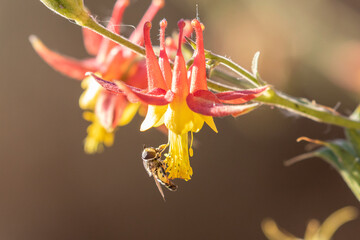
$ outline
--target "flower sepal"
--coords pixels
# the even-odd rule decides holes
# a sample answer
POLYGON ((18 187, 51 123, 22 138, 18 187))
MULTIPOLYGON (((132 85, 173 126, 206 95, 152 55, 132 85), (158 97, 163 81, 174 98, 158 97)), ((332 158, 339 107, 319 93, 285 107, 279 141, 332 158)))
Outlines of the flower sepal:
POLYGON ((149 91, 130 86, 120 81, 113 82, 107 81, 92 73, 86 73, 91 76, 103 87, 107 90, 115 94, 125 94, 130 102, 138 102, 140 101, 152 105, 167 105, 173 100, 174 96, 173 92, 171 90, 167 90, 160 88, 154 88, 149 91))
POLYGON ((199 90, 189 94, 186 99, 188 105, 191 110, 197 113, 208 116, 218 117, 222 117, 230 115, 236 117, 249 112, 260 105, 257 103, 248 104, 240 105, 227 105, 223 104, 217 96, 213 93, 209 91, 205 90, 199 90))
POLYGON ((82 60, 78 60, 58 53, 47 48, 39 38, 34 35, 30 35, 29 39, 34 49, 42 58, 46 62, 53 68, 59 72, 67 76, 75 79, 80 80, 84 79, 85 72, 93 71, 93 72, 97 71, 98 65, 95 59, 91 58, 82 60))
POLYGON ((262 95, 269 87, 270 86, 263 86, 265 87, 261 87, 252 89, 248 89, 236 91, 223 92, 217 93, 215 94, 218 99, 223 103, 234 104, 242 104, 254 99, 262 95))

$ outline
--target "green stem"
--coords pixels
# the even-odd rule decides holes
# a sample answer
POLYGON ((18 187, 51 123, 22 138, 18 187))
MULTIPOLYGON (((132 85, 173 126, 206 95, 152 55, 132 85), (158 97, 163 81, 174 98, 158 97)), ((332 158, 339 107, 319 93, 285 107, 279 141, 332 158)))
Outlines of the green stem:
POLYGON ((250 82, 246 79, 237 78, 234 76, 232 76, 225 72, 219 69, 215 69, 217 68, 210 70, 210 78, 218 78, 224 80, 226 83, 231 84, 237 86, 241 89, 244 89, 258 87, 252 82, 250 82))
POLYGON ((81 23, 78 24, 84 27, 88 28, 90 29, 107 38, 108 38, 116 43, 124 46, 130 49, 136 53, 140 55, 145 56, 145 49, 142 47, 132 42, 125 38, 110 31, 98 23, 91 17, 85 22, 81 23))
MULTIPOLYGON (((326 123, 336 125, 342 127, 356 129, 360 129, 360 122, 352 120, 346 117, 342 116, 334 110, 314 103, 309 101, 309 100, 291 97, 284 94, 272 88, 271 88, 265 92, 265 93, 254 100, 254 101, 272 106, 275 106, 300 115, 318 122, 326 123)), ((208 87, 212 90, 216 92, 232 91, 237 90, 227 86, 218 84, 211 80, 208 80, 208 87)))
POLYGON ((284 94, 271 88, 264 94, 256 99, 256 101, 269 105, 276 106, 298 114, 318 122, 326 123, 348 128, 360 129, 360 122, 352 120, 339 114, 339 113, 332 109, 309 101, 305 99, 291 97, 284 94))
POLYGON ((237 72, 242 76, 247 79, 256 84, 256 86, 260 85, 259 81, 249 72, 245 69, 244 68, 225 57, 215 54, 209 51, 206 51, 205 56, 206 54, 206 58, 219 62, 223 64, 233 70, 237 72))

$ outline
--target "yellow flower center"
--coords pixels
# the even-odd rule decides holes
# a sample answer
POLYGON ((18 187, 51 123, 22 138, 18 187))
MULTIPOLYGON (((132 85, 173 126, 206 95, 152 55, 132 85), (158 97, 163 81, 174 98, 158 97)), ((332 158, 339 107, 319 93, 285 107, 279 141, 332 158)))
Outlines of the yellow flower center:
POLYGON ((167 168, 166 170, 169 174, 169 179, 181 178, 187 181, 190 180, 193 173, 189 160, 189 152, 188 137, 188 133, 178 134, 170 130, 169 131, 169 144, 170 142, 169 152, 166 157, 165 161, 167 168))

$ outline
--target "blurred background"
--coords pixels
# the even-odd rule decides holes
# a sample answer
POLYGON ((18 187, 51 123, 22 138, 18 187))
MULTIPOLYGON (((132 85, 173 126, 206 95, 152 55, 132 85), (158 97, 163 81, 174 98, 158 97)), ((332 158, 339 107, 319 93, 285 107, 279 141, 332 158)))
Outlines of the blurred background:
MULTIPOLYGON (((138 131, 142 118, 138 116, 134 121, 117 132, 114 146, 105 150, 102 154, 86 155, 83 151, 83 142, 88 124, 82 117, 82 112, 78 106, 78 99, 82 91, 79 82, 65 77, 51 69, 33 50, 28 40, 29 34, 36 34, 52 49, 77 58, 87 57, 82 41, 81 28, 51 12, 37 0, 27 1, 1 0, 0 5, 0 110, 0 238, 9 240, 26 239, 157 239, 161 238, 182 239, 265 239, 259 224, 264 218, 272 216, 281 227, 302 238, 307 223, 312 217, 322 221, 335 210, 348 205, 359 207, 359 203, 338 174, 331 166, 319 159, 311 159, 289 167, 284 166, 284 161, 304 152, 305 143, 296 143, 296 138, 303 136, 325 140, 343 137, 342 129, 294 116, 276 109, 265 106, 256 111, 235 120, 231 117, 215 120, 220 133, 216 134, 206 127, 195 136, 199 144, 191 161, 194 172, 191 182, 175 181, 180 186, 176 193, 165 191, 167 200, 165 204, 151 179, 146 175, 140 156, 143 144, 156 146, 167 141, 163 134, 153 129, 142 134, 138 131)), ((277 0, 268 1, 254 0, 196 0, 177 1, 168 0, 154 22, 166 18, 169 23, 168 30, 174 29, 179 18, 195 18, 197 4, 200 18, 205 25, 205 48, 229 57, 249 70, 253 54, 261 50, 259 72, 266 81, 293 96, 305 97, 331 107, 338 106, 341 113, 349 114, 359 102, 360 83, 360 3, 356 0, 309 0, 299 1, 277 0)), ((115 0, 85 0, 85 4, 105 25, 115 0)), ((124 24, 136 25, 150 3, 150 0, 133 0, 124 17, 124 24)), ((359 239, 360 219, 345 225, 336 233, 334 239, 359 239)), ((133 28, 124 25, 123 30, 127 35, 133 28)), ((154 29, 153 34, 154 43, 157 37, 154 29)))

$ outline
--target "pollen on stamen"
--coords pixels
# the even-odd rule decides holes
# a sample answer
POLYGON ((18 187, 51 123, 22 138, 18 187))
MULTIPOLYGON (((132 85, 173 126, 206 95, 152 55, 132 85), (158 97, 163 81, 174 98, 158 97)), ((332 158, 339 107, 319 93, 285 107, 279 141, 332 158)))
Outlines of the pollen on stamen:
POLYGON ((160 27, 163 29, 167 27, 167 20, 166 19, 162 19, 160 22, 160 27))
POLYGON ((144 28, 149 29, 151 29, 152 25, 151 22, 147 21, 149 22, 147 22, 144 24, 144 28))
POLYGON ((185 21, 182 19, 181 18, 178 22, 178 25, 179 31, 182 31, 185 26, 185 21))
POLYGON ((182 39, 183 37, 183 30, 185 26, 185 21, 182 19, 181 18, 178 22, 179 33, 178 48, 178 55, 179 53, 181 54, 182 39))
POLYGON ((143 28, 144 30, 144 36, 145 48, 152 48, 151 44, 150 35, 150 30, 152 27, 152 26, 151 22, 147 21, 147 23, 146 21, 143 28))
POLYGON ((166 19, 162 19, 164 20, 161 20, 160 25, 160 46, 161 50, 164 50, 165 48, 165 30, 167 26, 167 22, 166 19))

